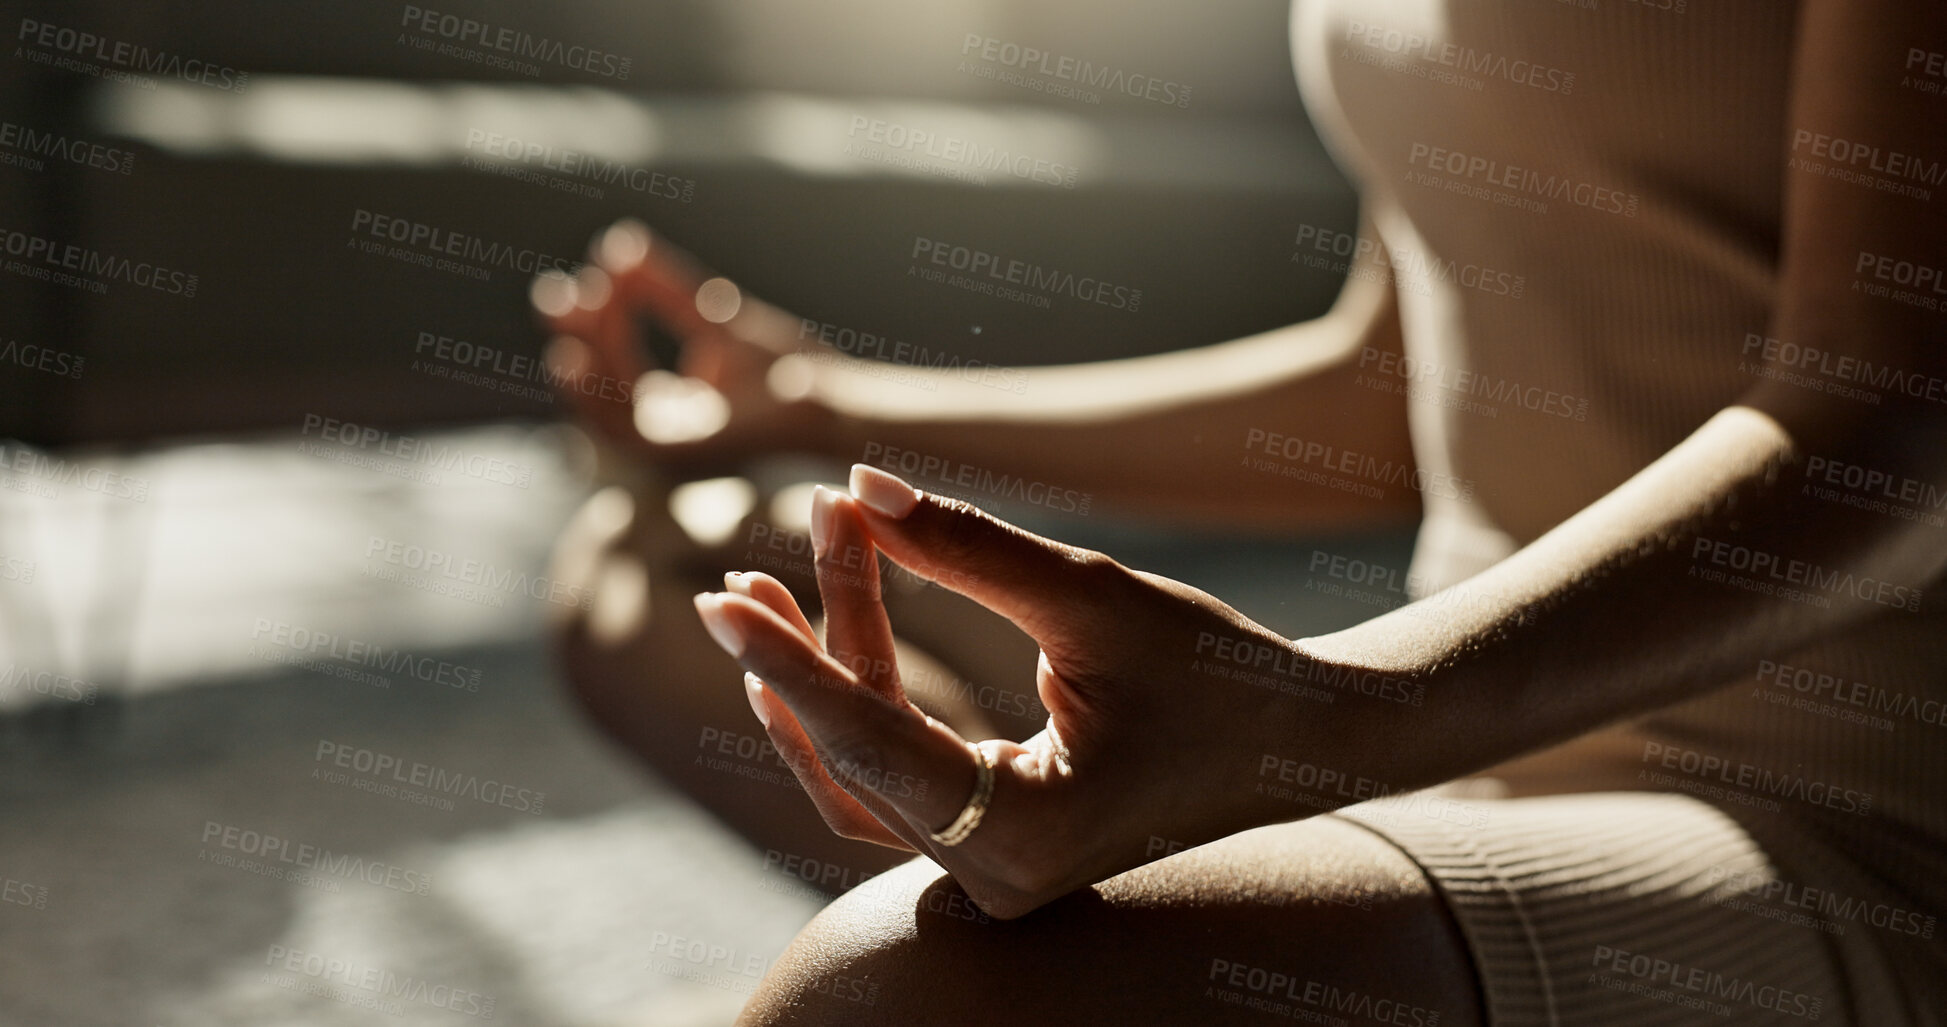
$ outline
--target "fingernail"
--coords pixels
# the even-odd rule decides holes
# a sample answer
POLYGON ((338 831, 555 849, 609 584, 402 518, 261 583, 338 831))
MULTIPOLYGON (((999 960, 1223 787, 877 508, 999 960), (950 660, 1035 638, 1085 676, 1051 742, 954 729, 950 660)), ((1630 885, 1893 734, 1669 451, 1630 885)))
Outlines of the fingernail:
POLYGON ((770 721, 769 715, 764 696, 764 688, 760 679, 752 673, 746 672, 744 676, 744 684, 749 702, 761 725, 768 729, 770 721))
POLYGON ((559 318, 566 316, 576 305, 575 285, 566 275, 558 271, 548 271, 537 275, 530 285, 530 301, 535 308, 548 317, 559 318))
POLYGON ((853 464, 850 474, 850 490, 859 503, 888 518, 899 519, 909 514, 918 502, 918 492, 900 478, 865 464, 853 464))
POLYGON ((752 598, 750 579, 744 572, 732 571, 724 574, 724 583, 726 591, 752 598))
POLYGON ((696 609, 706 629, 715 642, 734 658, 740 657, 744 649, 744 639, 741 633, 729 620, 724 610, 721 596, 709 593, 698 593, 693 600, 696 609))
POLYGON ((617 222, 602 233, 597 240, 595 248, 602 263, 614 271, 630 270, 644 259, 650 246, 650 237, 647 227, 630 218, 617 222))
POLYGON ((811 534, 814 552, 814 557, 822 555, 828 547, 837 493, 820 485, 814 488, 811 516, 811 534))
POLYGON ((612 292, 612 286, 609 276, 599 268, 592 266, 585 266, 576 278, 575 303, 581 309, 591 311, 599 309, 607 303, 612 292))

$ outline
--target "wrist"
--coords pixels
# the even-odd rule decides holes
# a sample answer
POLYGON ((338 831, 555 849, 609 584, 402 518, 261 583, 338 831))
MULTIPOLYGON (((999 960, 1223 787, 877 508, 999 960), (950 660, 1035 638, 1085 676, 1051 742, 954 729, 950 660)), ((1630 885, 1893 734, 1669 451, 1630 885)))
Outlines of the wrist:
POLYGON ((1300 819, 1436 784, 1452 776, 1442 769, 1466 741, 1437 722, 1429 696, 1429 675, 1352 659, 1317 638, 1286 640, 1252 684, 1274 696, 1260 703, 1252 722, 1248 792, 1253 813, 1264 823, 1300 819))
POLYGON ((1194 779, 1200 813, 1208 813, 1213 837, 1267 824, 1288 822, 1330 812, 1354 800, 1340 798, 1332 784, 1341 777, 1364 776, 1364 768, 1351 768, 1348 755, 1370 745, 1380 727, 1354 702, 1340 669, 1317 659, 1300 644, 1239 616, 1232 623, 1198 631, 1187 685, 1202 695, 1199 707, 1209 711, 1196 734, 1202 738, 1184 772, 1194 779))

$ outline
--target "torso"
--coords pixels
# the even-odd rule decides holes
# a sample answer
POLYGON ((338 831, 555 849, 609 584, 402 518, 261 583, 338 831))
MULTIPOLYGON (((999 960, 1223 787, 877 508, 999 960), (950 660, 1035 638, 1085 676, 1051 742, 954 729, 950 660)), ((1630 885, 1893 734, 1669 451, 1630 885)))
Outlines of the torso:
MULTIPOLYGON (((1407 386, 1416 458, 1426 471, 1452 476, 1462 489, 1429 490, 1414 570, 1421 592, 1453 585, 1506 556, 1619 485, 1759 382, 1753 347, 1763 344, 1776 297, 1783 186, 1793 143, 1786 116, 1798 4, 1784 0, 1297 0, 1292 21, 1294 62, 1313 122, 1359 186, 1368 212, 1392 253, 1409 368, 1368 368, 1371 388, 1407 386)), ((1656 766, 1650 745, 1672 745, 1870 798, 1866 813, 1783 797, 1779 814, 1810 820, 1886 878, 1947 902, 1947 822, 1937 754, 1947 731, 1947 617, 1893 612, 1805 650, 1778 652, 1710 695, 1499 768, 1522 792, 1675 787, 1697 794, 1721 782, 1656 766)))

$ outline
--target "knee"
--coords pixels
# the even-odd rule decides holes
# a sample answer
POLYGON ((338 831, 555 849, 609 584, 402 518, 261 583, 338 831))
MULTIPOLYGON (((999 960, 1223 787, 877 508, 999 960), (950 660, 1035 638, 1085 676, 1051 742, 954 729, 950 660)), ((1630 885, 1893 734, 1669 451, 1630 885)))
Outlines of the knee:
POLYGON ((765 979, 744 1012, 743 1024, 987 1024, 1015 1017, 1134 1024, 1256 1022, 1263 1014, 1245 1003, 1258 976, 1317 982, 1338 994, 1422 1011, 1422 1022, 1458 1025, 1480 1022, 1478 987, 1463 942, 1439 898, 1407 858, 1360 828, 1316 820, 1237 835, 1077 891, 1018 920, 998 921, 981 912, 935 864, 918 859, 880 876, 836 901, 801 933, 765 979), (1243 967, 1244 986, 1231 988, 1231 970, 1243 967))
POLYGON ((592 636, 612 643, 612 636, 623 633, 644 615, 641 605, 648 588, 642 561, 629 558, 628 538, 635 516, 635 499, 624 489, 611 486, 590 497, 573 515, 557 540, 549 561, 548 578, 561 586, 565 594, 585 601, 549 604, 550 627, 559 648, 587 645, 592 636), (619 575, 639 578, 636 589, 617 588, 619 575))
POLYGON ((767 975, 745 1009, 739 1025, 905 1024, 954 1022, 947 1014, 959 1004, 945 993, 947 974, 966 975, 966 962, 983 941, 978 935, 1004 926, 973 905, 934 863, 918 858, 878 876, 834 901, 800 933, 767 975))

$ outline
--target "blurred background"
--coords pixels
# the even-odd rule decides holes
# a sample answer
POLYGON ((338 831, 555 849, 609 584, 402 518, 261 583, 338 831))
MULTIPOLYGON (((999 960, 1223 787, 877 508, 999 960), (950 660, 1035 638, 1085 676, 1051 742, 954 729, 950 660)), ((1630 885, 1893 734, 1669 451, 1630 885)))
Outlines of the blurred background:
MULTIPOLYGON (((539 581, 560 526, 593 488, 587 447, 548 390, 526 289, 536 267, 572 266, 601 226, 634 215, 752 292, 802 316, 988 363, 1043 365, 1203 345, 1318 315, 1338 291, 1338 276, 1293 261, 1300 227, 1352 231, 1356 202, 1306 124, 1292 79, 1284 3, 718 0, 540 5, 479 1, 147 4, 7 2, 0 99, 0 945, 0 1024, 518 1023, 571 1025, 724 1023, 824 895, 605 742, 563 695, 546 648, 547 592, 503 583, 539 581), (1142 290, 1139 313, 1063 299, 1033 305, 965 291, 910 275, 917 239, 980 250, 1142 290), (920 137, 1026 155, 1027 175, 976 167, 920 137), (443 558, 484 564, 496 585, 456 591, 423 570, 443 558), (1084 63, 1145 84, 1140 94, 1078 82, 1061 70, 1084 63)), ((1202 586, 1294 635, 1358 620, 1374 607, 1304 595, 1306 545, 1284 540, 1185 537, 1097 512, 1036 526, 1202 586)), ((1393 534, 1335 548, 1399 563, 1405 542, 1393 534)))

